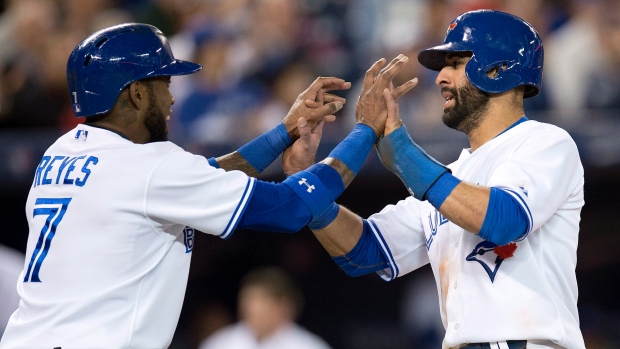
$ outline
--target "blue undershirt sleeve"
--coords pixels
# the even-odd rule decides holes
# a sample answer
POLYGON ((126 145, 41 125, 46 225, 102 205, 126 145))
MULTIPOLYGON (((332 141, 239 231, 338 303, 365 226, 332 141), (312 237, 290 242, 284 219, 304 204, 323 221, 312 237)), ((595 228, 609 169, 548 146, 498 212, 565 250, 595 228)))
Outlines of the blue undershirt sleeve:
POLYGON ((245 228, 262 231, 293 233, 298 231, 309 223, 312 217, 311 212, 303 202, 289 186, 276 183, 257 180, 251 197, 236 229, 243 229, 245 228))
POLYGON ((350 252, 343 256, 332 257, 333 260, 344 270, 346 274, 352 277, 357 277, 388 268, 389 264, 377 240, 373 235, 368 221, 363 219, 363 232, 357 244, 350 252))
POLYGON ((518 240, 526 235, 531 228, 529 218, 525 210, 516 199, 502 189, 491 187, 490 197, 486 215, 481 229, 478 235, 485 240, 490 241, 500 246, 505 245, 513 241, 518 240))

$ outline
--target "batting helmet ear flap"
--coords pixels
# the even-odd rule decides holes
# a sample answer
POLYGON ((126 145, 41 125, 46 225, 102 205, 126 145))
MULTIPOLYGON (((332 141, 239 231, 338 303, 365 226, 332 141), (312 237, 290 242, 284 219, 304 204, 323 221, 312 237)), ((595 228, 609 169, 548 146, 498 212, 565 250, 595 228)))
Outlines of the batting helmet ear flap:
POLYGON ((474 55, 468 63, 465 69, 468 80, 477 88, 488 93, 502 93, 520 85, 521 83, 521 77, 515 69, 508 68, 515 65, 513 62, 499 61, 486 64, 481 64, 476 60, 474 55))

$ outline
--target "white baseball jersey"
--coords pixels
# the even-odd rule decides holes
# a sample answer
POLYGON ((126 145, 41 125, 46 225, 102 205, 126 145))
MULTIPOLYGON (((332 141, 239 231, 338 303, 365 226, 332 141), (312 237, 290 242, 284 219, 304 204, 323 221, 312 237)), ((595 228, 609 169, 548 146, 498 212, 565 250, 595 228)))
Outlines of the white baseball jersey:
POLYGON ((389 206, 369 218, 372 228, 390 263, 390 268, 378 272, 384 279, 390 280, 430 263, 437 282, 442 320, 445 328, 444 349, 466 343, 491 342, 510 340, 547 340, 566 348, 576 349, 585 348, 579 325, 577 306, 576 257, 581 209, 584 204, 583 190, 584 174, 576 145, 565 131, 555 126, 530 120, 519 124, 496 137, 472 153, 465 149, 458 160, 449 166, 456 177, 466 182, 504 189, 522 205, 529 217, 529 234, 519 241, 500 248, 450 222, 426 201, 419 201, 411 197, 389 206))
POLYGON ((194 229, 226 238, 231 234, 251 192, 255 180, 238 171, 227 172, 210 166, 205 158, 188 153, 169 141, 138 145, 110 131, 81 124, 57 140, 46 152, 36 171, 26 206, 26 212, 30 230, 24 267, 17 287, 21 298, 20 307, 12 316, 0 344, 0 348, 164 348, 169 345, 178 321, 185 292, 194 237, 194 229))

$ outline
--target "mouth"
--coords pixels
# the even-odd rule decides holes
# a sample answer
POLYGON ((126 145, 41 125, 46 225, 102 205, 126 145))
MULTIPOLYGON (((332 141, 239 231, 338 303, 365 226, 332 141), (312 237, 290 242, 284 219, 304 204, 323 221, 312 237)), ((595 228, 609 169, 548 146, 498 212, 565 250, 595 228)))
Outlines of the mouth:
POLYGON ((442 93, 441 94, 445 101, 444 108, 445 109, 454 106, 455 102, 455 101, 454 97, 452 93, 448 91, 442 91, 442 93))

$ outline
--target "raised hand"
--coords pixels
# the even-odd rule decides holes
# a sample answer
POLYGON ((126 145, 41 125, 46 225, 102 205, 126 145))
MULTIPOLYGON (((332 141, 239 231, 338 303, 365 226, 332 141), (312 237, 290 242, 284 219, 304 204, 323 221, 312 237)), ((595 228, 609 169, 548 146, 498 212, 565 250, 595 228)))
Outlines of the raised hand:
POLYGON ((329 91, 350 89, 351 83, 339 78, 331 77, 318 77, 306 90, 299 95, 283 121, 289 135, 294 142, 299 137, 299 133, 297 129, 297 122, 299 118, 303 117, 310 126, 312 130, 320 121, 324 120, 330 122, 335 120, 334 113, 341 109, 346 101, 344 98, 332 94, 326 93, 329 91))
POLYGON ((322 130, 326 120, 325 119, 320 121, 312 128, 310 124, 302 117, 300 117, 297 122, 297 127, 300 137, 293 144, 293 145, 286 149, 282 155, 282 168, 287 176, 306 169, 314 164, 317 151, 322 134, 322 130))
MULTIPOLYGON (((417 78, 408 81, 396 88, 393 87, 392 81, 395 76, 408 61, 408 57, 401 54, 395 58, 387 65, 381 69, 385 62, 383 58, 374 63, 365 74, 363 84, 362 90, 356 105, 356 121, 367 125, 373 129, 379 138, 384 134, 388 112, 385 98, 383 94, 386 89, 389 91, 394 101, 417 85, 417 78)), ((396 106, 395 112, 398 114, 398 110, 396 106)))

